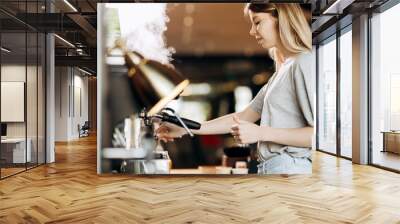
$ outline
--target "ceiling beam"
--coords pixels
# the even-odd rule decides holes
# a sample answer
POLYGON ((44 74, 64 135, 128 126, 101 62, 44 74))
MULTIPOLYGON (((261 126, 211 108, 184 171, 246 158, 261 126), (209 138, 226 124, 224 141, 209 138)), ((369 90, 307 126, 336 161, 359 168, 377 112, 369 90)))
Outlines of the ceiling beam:
POLYGON ((79 26, 88 34, 90 38, 94 38, 95 39, 97 35, 97 31, 96 28, 91 25, 81 14, 77 13, 72 13, 74 14, 67 14, 68 17, 72 20, 79 26))
POLYGON ((97 66, 97 62, 95 57, 87 56, 55 56, 55 65, 58 66, 74 66, 87 67, 94 71, 95 71, 97 66))

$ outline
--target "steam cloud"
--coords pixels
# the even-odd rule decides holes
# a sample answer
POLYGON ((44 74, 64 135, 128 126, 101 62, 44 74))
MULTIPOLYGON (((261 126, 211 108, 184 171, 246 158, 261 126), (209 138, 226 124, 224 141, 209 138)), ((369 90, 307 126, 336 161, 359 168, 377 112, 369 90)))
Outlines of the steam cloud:
POLYGON ((126 40, 127 49, 141 53, 144 57, 164 63, 169 63, 172 59, 172 53, 174 53, 174 49, 166 46, 164 33, 167 29, 167 22, 170 20, 166 14, 166 4, 164 3, 151 4, 141 3, 137 3, 133 4, 115 4, 118 9, 121 37, 126 40))

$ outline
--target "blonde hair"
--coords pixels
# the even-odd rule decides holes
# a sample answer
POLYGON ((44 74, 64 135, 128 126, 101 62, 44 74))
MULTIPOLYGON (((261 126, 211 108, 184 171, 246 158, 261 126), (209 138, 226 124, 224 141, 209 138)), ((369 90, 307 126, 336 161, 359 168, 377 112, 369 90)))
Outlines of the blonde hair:
POLYGON ((256 13, 269 13, 278 20, 278 27, 279 36, 283 46, 288 51, 295 54, 306 52, 310 52, 312 49, 312 35, 311 31, 310 24, 307 20, 305 13, 302 8, 299 4, 291 3, 268 3, 264 4, 258 3, 248 3, 245 8, 245 12, 247 15, 249 11, 256 13))

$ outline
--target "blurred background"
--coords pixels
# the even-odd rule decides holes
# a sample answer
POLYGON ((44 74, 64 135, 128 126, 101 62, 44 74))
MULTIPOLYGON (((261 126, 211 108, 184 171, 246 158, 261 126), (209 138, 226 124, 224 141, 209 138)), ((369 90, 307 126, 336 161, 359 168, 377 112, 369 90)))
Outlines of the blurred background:
MULTIPOLYGON (((243 13, 244 4, 193 4, 189 3, 179 4, 166 4, 165 16, 160 16, 159 20, 165 20, 164 27, 162 22, 150 22, 150 24, 157 24, 164 29, 164 47, 169 49, 171 54, 169 60, 191 83, 180 99, 167 105, 177 110, 181 116, 200 122, 216 118, 223 115, 244 109, 259 90, 267 81, 274 71, 273 63, 266 51, 259 46, 253 37, 248 34, 251 26, 250 22, 243 13)), ((161 143, 170 155, 174 168, 197 168, 198 166, 221 165, 224 148, 235 146, 233 138, 229 135, 222 136, 218 135, 207 135, 191 138, 186 136, 171 143, 161 143)), ((158 53, 150 54, 143 48, 143 44, 139 47, 131 46, 147 57, 158 57, 158 53)), ((150 39, 151 33, 144 38, 150 39)), ((126 17, 123 21, 132 21, 126 17)), ((123 24, 119 24, 123 33, 123 24)), ((150 8, 145 8, 141 10, 153 10, 150 8)))
MULTIPOLYGON (((116 39, 121 37, 126 40, 127 47, 131 50, 137 51, 148 58, 171 64, 192 82, 179 99, 172 102, 167 106, 173 108, 183 117, 202 122, 231 113, 243 110, 266 82, 274 71, 274 64, 268 55, 266 50, 257 44, 256 39, 249 34, 251 26, 250 20, 244 13, 244 4, 223 3, 219 4, 211 3, 170 3, 166 4, 106 4, 107 10, 107 44, 111 47, 116 39)), ((161 143, 170 155, 174 168, 197 168, 198 166, 221 165, 225 149, 237 146, 231 135, 205 135, 192 138, 186 136, 171 143, 161 143)), ((256 145, 250 147, 254 150, 256 145)))
MULTIPOLYGON (((243 110, 266 82, 274 70, 274 66, 265 49, 258 45, 254 38, 248 34, 251 27, 250 21, 245 16, 243 12, 244 4, 187 4, 167 4, 167 14, 169 20, 165 34, 166 45, 175 48, 171 63, 189 79, 191 83, 181 100, 177 101, 176 106, 180 115, 201 122, 212 119, 226 114, 243 110)), ((208 135, 206 136, 196 136, 192 139, 187 136, 165 146, 169 153, 175 168, 192 168, 203 165, 221 165, 223 149, 236 145, 231 135, 208 135)))

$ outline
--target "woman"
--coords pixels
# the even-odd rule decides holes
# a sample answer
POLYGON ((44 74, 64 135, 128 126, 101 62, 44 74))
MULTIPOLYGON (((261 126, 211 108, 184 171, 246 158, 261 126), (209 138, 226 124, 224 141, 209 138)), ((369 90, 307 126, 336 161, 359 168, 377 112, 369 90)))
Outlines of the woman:
MULTIPOLYGON (((252 25, 250 33, 262 47, 273 53, 277 66, 277 70, 266 85, 262 88, 247 108, 240 112, 231 114, 203 123, 200 130, 192 130, 196 134, 218 134, 231 133, 239 144, 258 143, 259 164, 258 169, 258 174, 308 174, 312 172, 311 154, 314 120, 313 108, 314 80, 311 70, 312 55, 311 32, 309 24, 301 7, 297 4, 257 4, 251 3, 246 5, 245 12, 249 17, 252 25), (260 126, 253 123, 261 119, 260 126)), ((185 134, 185 130, 179 127, 164 123, 157 131, 157 135, 161 140, 170 141, 185 134)))

